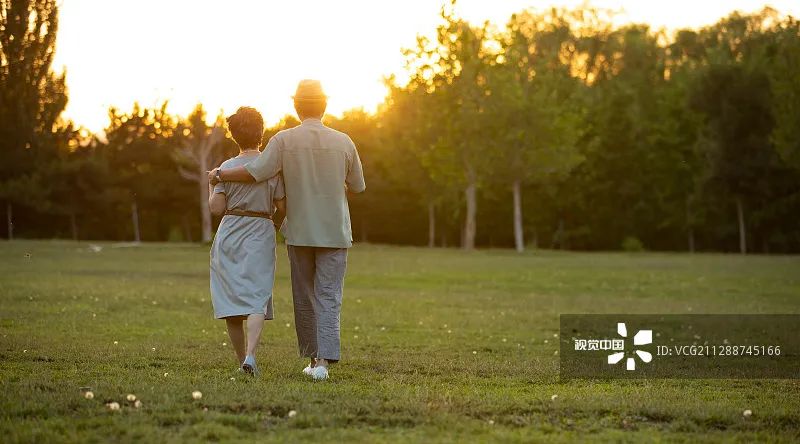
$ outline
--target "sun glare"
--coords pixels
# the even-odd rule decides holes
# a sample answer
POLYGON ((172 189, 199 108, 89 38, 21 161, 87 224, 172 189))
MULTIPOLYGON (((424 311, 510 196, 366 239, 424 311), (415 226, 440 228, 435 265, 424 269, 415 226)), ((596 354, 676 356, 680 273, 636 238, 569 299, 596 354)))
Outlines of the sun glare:
MULTIPOLYGON (((373 112, 386 95, 383 77, 393 74, 404 79, 401 48, 414 46, 417 34, 431 35, 439 20, 440 1, 410 0, 402 2, 345 0, 334 2, 311 0, 300 3, 233 0, 223 2, 181 0, 155 1, 63 0, 55 65, 66 67, 70 99, 65 116, 95 131, 106 126, 109 105, 128 110, 135 100, 148 107, 169 99, 171 113, 187 114, 197 103, 204 103, 211 121, 219 111, 230 112, 245 104, 257 107, 271 124, 293 110, 290 98, 299 79, 320 78, 330 97, 329 110, 333 115, 358 106, 373 112)), ((697 26, 712 22, 736 8, 749 11, 762 8, 762 1, 693 2, 678 0, 669 3, 618 0, 592 2, 597 6, 622 11, 620 20, 647 22, 657 27, 697 26)), ((488 20, 501 26, 511 14, 528 7, 544 8, 551 5, 578 6, 583 1, 460 0, 456 12, 475 24, 488 20)), ((787 1, 770 2, 783 13, 796 13, 799 7, 787 1)))

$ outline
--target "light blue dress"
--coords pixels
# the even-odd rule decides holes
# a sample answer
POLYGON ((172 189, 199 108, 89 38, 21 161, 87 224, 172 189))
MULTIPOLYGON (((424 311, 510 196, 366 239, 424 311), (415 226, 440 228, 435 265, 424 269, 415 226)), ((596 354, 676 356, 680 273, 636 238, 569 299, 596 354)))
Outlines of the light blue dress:
MULTIPOLYGON (((222 219, 214 238, 210 253, 210 287, 215 318, 256 314, 264 314, 267 320, 273 319, 272 289, 274 284, 276 261, 276 233, 273 221, 260 217, 225 215, 222 219)), ((280 175, 267 181, 256 183, 223 182, 215 186, 214 193, 225 193, 227 201, 227 209, 251 211, 274 214, 275 208, 273 201, 283 199, 285 195, 283 181, 280 175)), ((224 169, 240 166, 252 160, 254 156, 244 156, 228 159, 220 166, 224 169)))

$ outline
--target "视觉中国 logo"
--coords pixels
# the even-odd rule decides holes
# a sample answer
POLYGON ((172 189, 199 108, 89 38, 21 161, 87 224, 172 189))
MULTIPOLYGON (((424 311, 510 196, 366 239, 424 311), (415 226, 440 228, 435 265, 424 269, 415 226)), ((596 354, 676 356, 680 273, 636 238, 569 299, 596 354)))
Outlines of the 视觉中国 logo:
POLYGON ((621 337, 612 339, 575 339, 575 351, 610 351, 611 353, 607 355, 607 362, 610 366, 620 363, 624 358, 626 371, 635 371, 637 358, 644 363, 652 362, 653 356, 650 352, 636 348, 639 346, 647 345, 652 343, 652 330, 638 330, 636 334, 632 337, 632 352, 626 357, 625 346, 625 342, 630 340, 625 322, 619 322, 617 325, 617 334, 621 337))

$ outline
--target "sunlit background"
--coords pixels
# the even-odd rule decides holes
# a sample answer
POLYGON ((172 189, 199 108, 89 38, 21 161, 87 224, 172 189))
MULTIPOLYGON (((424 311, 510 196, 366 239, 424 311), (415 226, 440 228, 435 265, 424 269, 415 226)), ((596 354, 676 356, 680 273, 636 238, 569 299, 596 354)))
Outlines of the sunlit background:
MULTIPOLYGON (((334 115, 358 106, 372 112, 387 93, 382 79, 389 74, 402 72, 403 60, 401 48, 414 45, 416 34, 431 34, 438 22, 439 0, 376 1, 362 0, 275 2, 244 0, 213 1, 209 0, 62 0, 55 68, 66 67, 70 99, 64 116, 95 131, 105 127, 109 105, 128 110, 136 99, 148 107, 169 99, 171 113, 187 114, 196 103, 204 103, 212 118, 220 109, 229 112, 244 104, 256 106, 271 124, 292 111, 290 96, 300 78, 321 78, 331 98, 329 109, 334 115)), ((763 8, 764 0, 691 1, 608 0, 591 2, 596 6, 620 11, 620 22, 646 22, 657 28, 697 27, 713 22, 735 9, 750 12, 763 8)), ((527 7, 576 6, 584 1, 487 0, 460 0, 455 11, 474 24, 488 20, 501 26, 511 14, 527 7)), ((769 4, 784 14, 799 15, 800 1, 773 0, 769 4)))

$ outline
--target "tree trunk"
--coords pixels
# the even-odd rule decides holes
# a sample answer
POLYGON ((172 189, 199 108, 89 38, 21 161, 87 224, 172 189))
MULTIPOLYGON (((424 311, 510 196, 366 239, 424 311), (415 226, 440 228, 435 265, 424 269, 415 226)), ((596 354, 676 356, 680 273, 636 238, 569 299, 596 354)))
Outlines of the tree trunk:
POLYGON ((531 244, 534 249, 538 249, 538 233, 535 225, 532 228, 532 239, 531 244))
POLYGON ((555 248, 557 243, 559 250, 564 249, 564 222, 563 218, 559 218, 558 228, 553 237, 551 244, 551 248, 555 248))
POLYGON ((435 205, 431 200, 428 204, 428 247, 432 249, 435 245, 435 205))
POLYGON ((11 202, 7 202, 7 222, 8 240, 13 240, 13 211, 12 204, 11 202))
POLYGON ((747 250, 746 239, 746 230, 744 216, 744 211, 742 201, 740 197, 737 197, 736 200, 737 212, 739 231, 739 245, 741 254, 746 254, 747 250))
POLYGON ((473 250, 475 246, 476 224, 476 212, 477 208, 476 195, 476 183, 472 180, 465 189, 466 207, 466 214, 462 247, 466 250, 473 250))
POLYGON ((134 231, 134 242, 141 242, 139 222, 138 211, 138 206, 135 198, 132 204, 132 219, 134 231))
POLYGON ((515 245, 516 251, 522 253, 524 250, 523 225, 521 203, 521 185, 519 180, 515 180, 512 187, 513 195, 513 221, 515 245))
POLYGON ((212 239, 212 221, 208 202, 209 198, 209 187, 207 181, 203 179, 206 174, 207 166, 206 155, 200 155, 198 178, 198 183, 200 194, 200 205, 202 229, 202 242, 210 242, 212 239))
POLYGON ((77 220, 75 212, 74 211, 70 213, 70 222, 72 235, 72 239, 75 241, 79 240, 78 239, 78 233, 77 220))
POLYGON ((192 238, 191 229, 190 223, 185 214, 184 214, 182 218, 182 224, 184 232, 184 239, 188 242, 193 242, 192 238))

